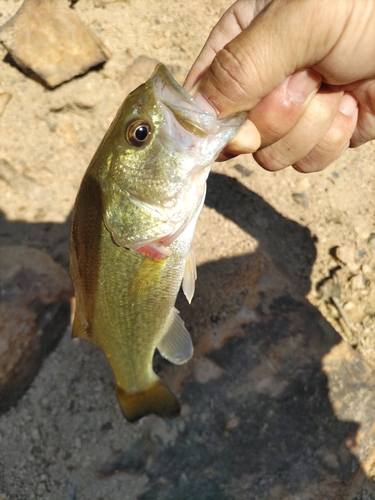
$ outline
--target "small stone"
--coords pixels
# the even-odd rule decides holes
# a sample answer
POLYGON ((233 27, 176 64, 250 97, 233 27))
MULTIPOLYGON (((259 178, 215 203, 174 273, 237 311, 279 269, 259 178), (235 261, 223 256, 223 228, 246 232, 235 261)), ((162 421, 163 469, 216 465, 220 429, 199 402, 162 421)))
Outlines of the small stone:
POLYGON ((353 290, 357 290, 362 289, 365 287, 364 279, 362 274, 359 274, 354 276, 350 279, 350 283, 353 290))
POLYGON ((332 251, 333 256, 338 260, 344 264, 352 268, 356 267, 358 265, 355 258, 355 249, 351 247, 346 245, 341 245, 343 246, 338 246, 333 248, 332 251))
POLYGON ((375 234, 373 233, 372 233, 369 238, 368 241, 369 245, 371 246, 374 251, 375 249, 375 234))
POLYGON ((298 189, 299 193, 300 192, 307 190, 310 186, 310 182, 308 178, 308 176, 299 176, 295 183, 295 185, 298 189))
POLYGON ((39 369, 44 358, 56 345, 70 322, 70 298, 72 294, 72 289, 69 274, 48 255, 36 249, 18 246, 0 247, 0 315, 1 319, 0 328, 0 411, 5 411, 16 402, 29 386, 39 369))
POLYGON ((165 42, 163 38, 161 36, 160 38, 156 38, 152 43, 153 48, 157 50, 164 46, 165 42))
POLYGON ((354 224, 354 230, 357 235, 364 240, 368 240, 370 238, 371 232, 371 228, 366 220, 362 218, 359 218, 354 224))
POLYGON ((366 310, 364 305, 360 303, 355 303, 355 304, 351 301, 350 301, 345 304, 344 303, 343 309, 344 309, 348 319, 351 324, 354 324, 361 323, 366 316, 367 314, 366 310))
POLYGON ((303 193, 293 193, 292 196, 294 202, 306 209, 309 207, 309 198, 303 193))
POLYGON ((10 93, 6 92, 3 93, 0 93, 0 115, 1 117, 4 112, 6 107, 11 98, 12 97, 10 93))
POLYGON ((44 496, 48 491, 48 489, 46 483, 43 481, 39 483, 37 487, 37 495, 40 496, 44 496))
POLYGON ((241 175, 245 177, 249 177, 253 172, 246 167, 240 164, 236 164, 234 167, 234 169, 238 171, 241 175))
POLYGON ((109 57, 109 52, 96 36, 65 3, 58 0, 26 0, 18 12, 6 23, 0 28, 0 40, 18 66, 26 73, 35 76, 47 86, 53 88, 74 77, 85 73, 91 68, 107 61, 109 57))
POLYGON ((226 425, 226 429, 229 430, 231 430, 237 427, 240 421, 239 417, 237 416, 235 416, 229 420, 226 425))
POLYGON ((203 357, 199 358, 193 360, 194 364, 193 372, 196 380, 200 383, 204 384, 214 379, 218 379, 225 371, 215 363, 207 358, 203 357))

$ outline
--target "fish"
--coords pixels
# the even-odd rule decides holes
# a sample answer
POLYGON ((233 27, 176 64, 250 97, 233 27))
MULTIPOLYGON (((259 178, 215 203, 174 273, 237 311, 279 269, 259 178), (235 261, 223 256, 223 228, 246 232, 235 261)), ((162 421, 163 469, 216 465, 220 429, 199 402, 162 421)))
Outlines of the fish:
POLYGON ((114 374, 116 396, 125 417, 130 423, 150 414, 170 419, 180 414, 179 400, 153 370, 153 359, 156 348, 165 359, 175 364, 186 363, 193 355, 192 340, 175 306, 175 301, 181 285, 187 300, 191 302, 195 290, 196 266, 191 246, 197 219, 203 205, 206 191, 206 180, 212 164, 224 146, 243 124, 244 117, 242 113, 223 120, 201 109, 197 102, 178 84, 165 66, 159 63, 149 79, 126 97, 98 148, 82 179, 73 209, 70 242, 70 270, 76 298, 76 306, 71 335, 91 341, 104 352, 114 374))

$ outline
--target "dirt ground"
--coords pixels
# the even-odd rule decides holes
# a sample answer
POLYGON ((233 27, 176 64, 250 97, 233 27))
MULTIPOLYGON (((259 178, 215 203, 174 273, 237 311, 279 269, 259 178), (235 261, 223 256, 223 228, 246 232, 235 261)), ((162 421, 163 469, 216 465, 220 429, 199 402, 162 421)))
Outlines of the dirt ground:
MULTIPOLYGON (((131 426, 123 419, 113 393, 113 378, 103 355, 91 344, 71 339, 68 330, 56 350, 47 358, 31 387, 14 408, 0 416, 0 500, 155 499, 185 500, 280 499, 294 500, 375 499, 375 452, 374 394, 375 376, 375 142, 350 151, 322 173, 302 175, 290 168, 273 174, 262 170, 249 156, 214 165, 208 185, 208 193, 194 240, 198 269, 197 291, 191 307, 180 297, 177 304, 193 338, 197 354, 186 367, 173 367, 156 357, 156 367, 182 400, 182 417, 169 422, 150 416, 131 426)), ((43 250, 68 270, 69 257, 68 246, 70 214, 82 175, 127 91, 126 71, 139 56, 154 58, 174 68, 179 75, 186 74, 215 23, 231 2, 226 0, 154 0, 77 0, 73 8, 108 48, 112 57, 102 66, 49 91, 6 60, 7 51, 0 45, 0 93, 12 94, 0 119, 0 245, 25 245, 43 250)), ((21 6, 21 0, 0 0, 0 25, 7 21, 21 6)))

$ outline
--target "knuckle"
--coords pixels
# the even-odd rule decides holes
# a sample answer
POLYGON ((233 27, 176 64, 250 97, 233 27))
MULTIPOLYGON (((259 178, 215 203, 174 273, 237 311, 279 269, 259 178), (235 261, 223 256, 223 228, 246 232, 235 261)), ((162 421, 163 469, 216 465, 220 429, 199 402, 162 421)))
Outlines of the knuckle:
POLYGON ((249 101, 252 95, 251 88, 251 82, 258 78, 256 67, 252 62, 248 54, 238 41, 234 40, 218 52, 212 63, 211 68, 215 84, 220 93, 224 95, 233 102, 237 103, 243 109, 249 109, 249 101))
POLYGON ((270 148, 266 148, 254 153, 253 156, 256 162, 264 169, 272 172, 280 170, 285 168, 290 165, 290 162, 286 162, 285 159, 280 156, 277 152, 273 151, 269 151, 270 148))

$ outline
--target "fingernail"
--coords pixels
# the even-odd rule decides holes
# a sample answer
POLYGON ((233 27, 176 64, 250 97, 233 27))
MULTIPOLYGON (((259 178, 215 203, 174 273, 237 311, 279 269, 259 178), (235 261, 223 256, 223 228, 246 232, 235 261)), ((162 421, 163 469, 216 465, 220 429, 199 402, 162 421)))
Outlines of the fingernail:
POLYGON ((302 70, 292 75, 288 78, 286 83, 288 92, 293 100, 298 103, 304 103, 313 91, 318 89, 321 83, 321 77, 315 72, 311 70, 302 70))
POLYGON ((357 107, 358 105, 358 101, 350 94, 344 94, 340 103, 339 107, 339 111, 342 113, 347 116, 351 116, 354 111, 357 107))
POLYGON ((217 113, 216 109, 212 106, 202 93, 198 92, 196 95, 192 95, 194 99, 202 109, 212 114, 217 114, 217 113))

